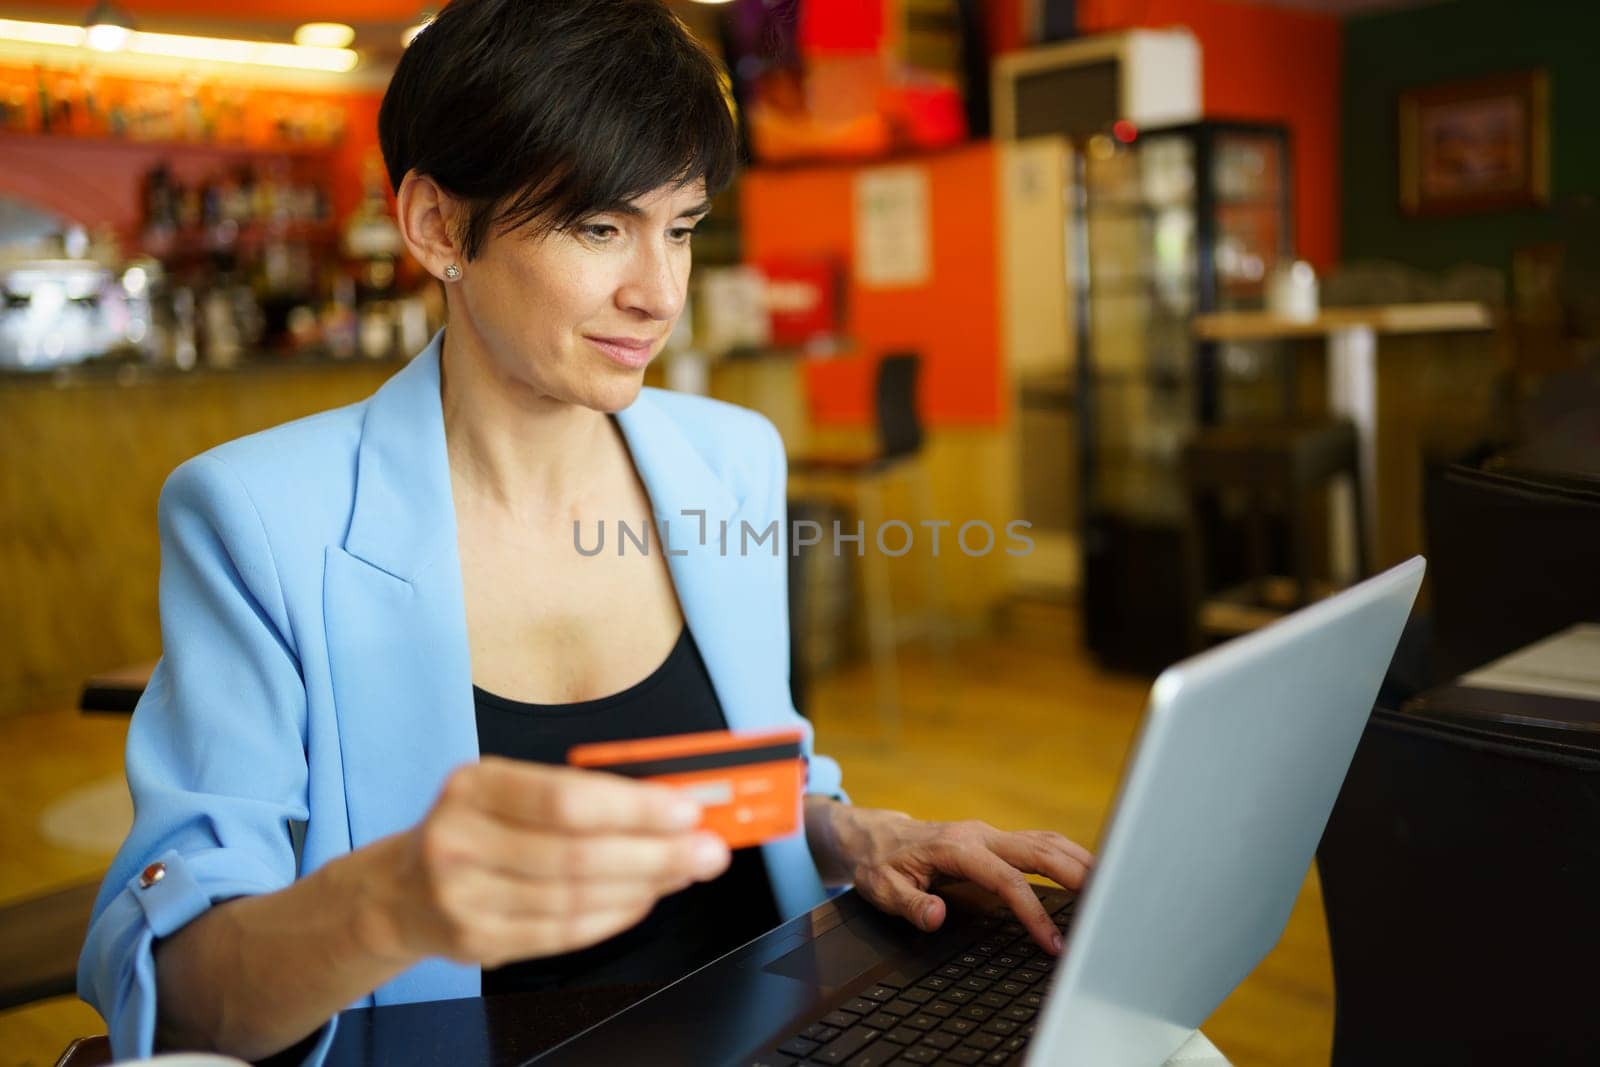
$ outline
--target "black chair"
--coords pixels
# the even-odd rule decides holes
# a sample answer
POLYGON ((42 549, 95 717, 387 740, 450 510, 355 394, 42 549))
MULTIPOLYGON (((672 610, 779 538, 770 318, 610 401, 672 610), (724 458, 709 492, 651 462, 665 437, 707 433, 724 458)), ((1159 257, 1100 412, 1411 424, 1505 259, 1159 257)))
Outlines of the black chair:
POLYGON ((1191 511, 1188 566, 1192 648, 1199 650, 1215 638, 1232 636, 1260 626, 1319 598, 1313 549, 1320 537, 1312 525, 1322 513, 1314 500, 1337 478, 1348 478, 1354 502, 1351 538, 1355 546, 1357 579, 1369 573, 1358 436, 1349 420, 1311 421, 1242 421, 1200 429, 1183 450, 1183 470, 1191 511), (1248 581, 1220 596, 1213 587, 1211 562, 1216 553, 1208 535, 1218 527, 1216 503, 1233 494, 1248 499, 1248 581), (1273 514, 1286 519, 1289 578, 1273 576, 1268 527, 1273 514))
MULTIPOLYGON (((1578 621, 1600 620, 1600 443, 1591 431, 1541 440, 1485 460, 1432 466, 1425 476, 1425 544, 1430 563, 1434 625, 1433 661, 1438 681, 1445 681, 1578 621)), ((1588 427, 1600 422, 1600 414, 1589 413, 1588 427)))
POLYGON ((924 444, 924 436, 917 400, 917 390, 921 364, 921 356, 914 351, 886 354, 879 361, 875 375, 875 427, 877 439, 877 451, 864 454, 820 454, 790 457, 791 474, 839 473, 857 477, 883 473, 918 457, 924 444))
MULTIPOLYGON (((1374 713, 1317 852, 1337 991, 1333 1064, 1381 1067, 1391 1064, 1571 1064, 1600 1062, 1600 1014, 1593 1011, 1593 967, 1600 954, 1600 767, 1600 708, 1585 699, 1485 688, 1480 684, 1438 686, 1407 702, 1404 712, 1374 713)), ((1577 622, 1600 619, 1600 455, 1589 420, 1575 433, 1560 432, 1486 459, 1431 467, 1426 478, 1426 540, 1432 587, 1435 679, 1445 682, 1577 622)))
POLYGON ((851 506, 863 525, 867 542, 862 560, 866 592, 865 613, 880 715, 890 737, 897 733, 900 705, 895 649, 910 630, 894 608, 887 561, 873 539, 884 521, 883 489, 894 478, 905 477, 920 515, 905 517, 913 532, 913 549, 923 562, 924 591, 920 629, 936 640, 942 653, 949 645, 936 562, 920 542, 927 532, 916 525, 920 517, 933 517, 932 486, 923 451, 925 439, 916 396, 922 357, 913 351, 883 355, 875 372, 875 412, 876 450, 866 453, 793 455, 789 457, 793 511, 808 494, 838 499, 851 506))
POLYGON ((1600 1014, 1594 1010, 1594 964, 1600 956, 1600 833, 1600 736, 1569 730, 1561 737, 1503 722, 1472 725, 1440 715, 1379 711, 1370 722, 1320 844, 1317 859, 1328 926, 1336 998, 1333 1067, 1416 1067, 1422 1065, 1592 1064, 1600 1061, 1600 1014))

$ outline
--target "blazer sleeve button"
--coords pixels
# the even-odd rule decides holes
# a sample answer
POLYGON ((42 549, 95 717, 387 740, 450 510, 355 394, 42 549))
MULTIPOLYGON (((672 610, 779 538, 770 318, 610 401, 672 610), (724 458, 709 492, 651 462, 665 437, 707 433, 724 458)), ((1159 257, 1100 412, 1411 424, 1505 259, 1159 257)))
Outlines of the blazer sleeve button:
POLYGON ((139 884, 142 889, 149 889, 163 879, 166 874, 166 866, 164 862, 155 862, 146 867, 141 873, 139 880, 139 884))

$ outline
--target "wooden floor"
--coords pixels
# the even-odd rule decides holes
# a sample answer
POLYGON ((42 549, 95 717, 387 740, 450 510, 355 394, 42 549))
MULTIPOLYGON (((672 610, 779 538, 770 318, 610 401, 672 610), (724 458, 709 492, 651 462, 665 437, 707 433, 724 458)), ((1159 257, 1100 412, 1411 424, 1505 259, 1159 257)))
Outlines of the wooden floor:
MULTIPOLYGON (((910 647, 902 652, 903 725, 898 743, 887 744, 871 703, 871 676, 861 667, 818 681, 813 712, 820 749, 840 760, 854 803, 895 808, 930 819, 981 818, 1003 828, 1048 827, 1093 846, 1139 717, 1147 683, 1095 670, 1080 649, 1074 615, 1060 608, 1032 605, 1015 610, 1005 636, 965 641, 944 661, 910 647)), ((7 799, 0 825, 0 903, 98 873, 109 857, 49 844, 36 829, 42 812, 60 795, 120 769, 123 723, 62 712, 0 718, 0 791, 7 799)), ((1332 1020, 1331 972, 1320 898, 1314 876, 1309 878, 1279 946, 1206 1024, 1205 1031, 1237 1067, 1298 1067, 1328 1063, 1332 1020)), ((104 1031, 98 1018, 86 1005, 66 998, 0 1014, 0 1065, 50 1065, 73 1036, 104 1031)))

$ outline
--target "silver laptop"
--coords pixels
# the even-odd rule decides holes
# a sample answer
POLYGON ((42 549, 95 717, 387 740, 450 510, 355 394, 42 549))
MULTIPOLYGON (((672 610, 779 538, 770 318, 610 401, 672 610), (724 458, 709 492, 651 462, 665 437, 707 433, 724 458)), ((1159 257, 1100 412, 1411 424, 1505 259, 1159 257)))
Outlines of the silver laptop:
POLYGON ((1422 581, 1424 561, 1418 557, 1274 624, 1169 668, 1157 680, 1100 846, 1096 869, 1080 898, 1038 887, 1068 939, 1060 961, 1044 961, 987 894, 955 893, 944 929, 925 935, 846 893, 769 932, 548 1052, 539 1063, 719 1063, 786 1067, 803 1064, 876 1065, 954 1063, 1157 1067, 1182 1045, 1279 940, 1422 581))

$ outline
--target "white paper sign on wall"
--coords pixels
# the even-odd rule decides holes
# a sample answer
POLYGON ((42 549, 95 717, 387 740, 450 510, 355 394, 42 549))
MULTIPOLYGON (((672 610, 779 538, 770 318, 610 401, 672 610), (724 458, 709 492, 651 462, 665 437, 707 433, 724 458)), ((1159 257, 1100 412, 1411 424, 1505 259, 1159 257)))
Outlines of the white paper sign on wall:
POLYGON ((931 273, 931 230, 929 214, 929 185, 927 171, 918 165, 867 169, 856 176, 854 187, 856 281, 868 288, 903 288, 927 284, 931 273))

